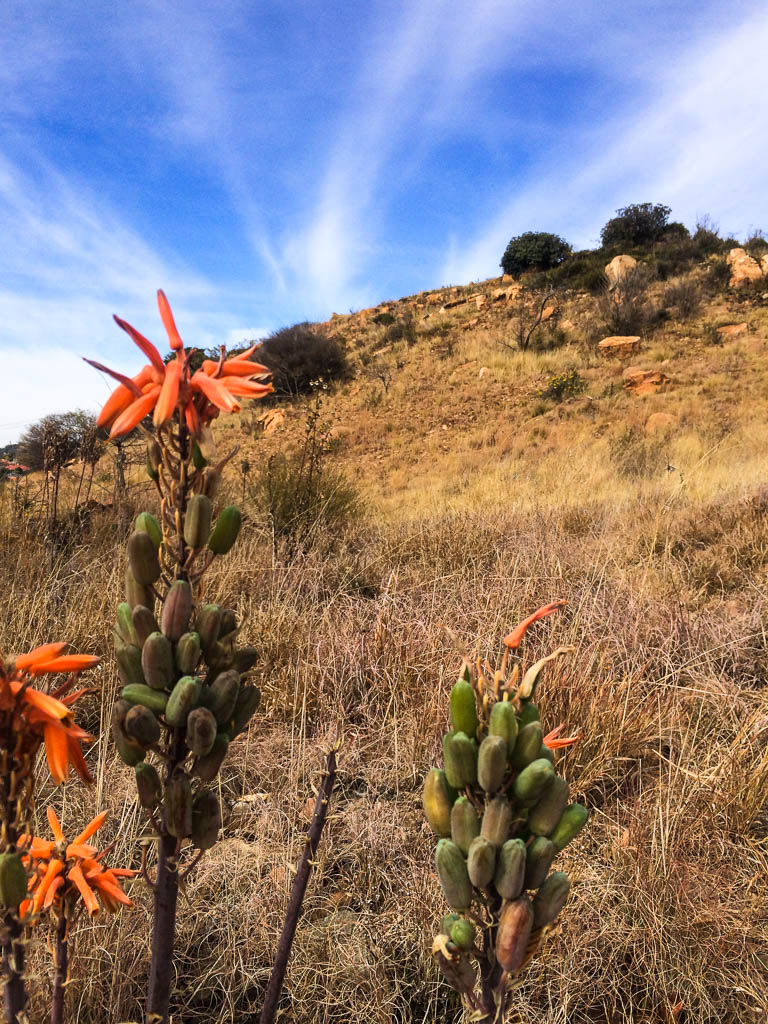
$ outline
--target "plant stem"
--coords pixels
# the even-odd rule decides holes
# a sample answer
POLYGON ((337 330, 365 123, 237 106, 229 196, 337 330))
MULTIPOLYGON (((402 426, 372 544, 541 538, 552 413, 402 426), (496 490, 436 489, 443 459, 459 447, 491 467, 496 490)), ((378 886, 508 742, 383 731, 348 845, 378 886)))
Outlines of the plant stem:
POLYGON ((158 838, 158 862, 154 898, 151 965, 146 1008, 146 1024, 167 1024, 175 931, 178 888, 178 866, 176 850, 177 839, 164 831, 158 838))
POLYGON ((64 1024, 65 1014, 66 983, 68 971, 68 922, 65 909, 63 906, 57 924, 52 998, 51 1019, 51 1024, 64 1024))
POLYGON ((3 959, 6 976, 5 985, 5 1016, 6 1024, 21 1024, 26 1019, 24 1011, 28 1001, 24 979, 25 951, 23 941, 23 928, 16 911, 10 910, 4 917, 4 926, 3 959))
POLYGON ((314 862, 314 858, 326 819, 336 776, 336 747, 327 753, 325 770, 316 801, 313 816, 301 860, 292 885, 288 906, 281 933, 260 1019, 260 1024, 274 1024, 285 975, 306 889, 314 862))

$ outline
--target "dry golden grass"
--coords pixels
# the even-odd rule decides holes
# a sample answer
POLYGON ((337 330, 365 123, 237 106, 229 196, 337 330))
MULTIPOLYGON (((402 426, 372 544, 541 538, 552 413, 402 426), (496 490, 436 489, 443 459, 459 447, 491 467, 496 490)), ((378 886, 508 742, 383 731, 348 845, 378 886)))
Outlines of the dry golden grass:
MULTIPOLYGON (((424 331, 412 347, 398 341, 388 354, 397 363, 389 392, 362 374, 325 403, 335 436, 333 459, 355 477, 375 511, 343 537, 319 537, 314 548, 292 563, 275 554, 253 506, 241 542, 208 582, 207 597, 234 605, 245 623, 244 639, 259 645, 264 708, 227 759, 220 784, 226 810, 223 839, 195 871, 180 911, 174 1024, 252 1021, 259 1010, 322 751, 340 728, 344 734, 339 788, 286 981, 284 1020, 305 1024, 414 1024, 459 1020, 458 1002, 438 977, 429 956, 430 936, 444 908, 432 866, 433 843, 420 809, 420 780, 436 759, 458 661, 446 624, 466 649, 495 655, 509 625, 546 600, 568 598, 565 613, 536 627, 529 658, 570 642, 577 652, 544 679, 540 701, 546 721, 584 731, 583 741, 562 756, 563 770, 592 811, 589 827, 561 858, 576 883, 560 927, 518 991, 519 1020, 539 1024, 727 1024, 764 1020, 768 1011, 768 743, 767 636, 768 499, 757 490, 764 479, 765 309, 744 310, 737 299, 704 308, 691 324, 665 324, 648 339, 637 362, 669 373, 670 390, 640 400, 621 389, 621 364, 599 357, 588 343, 590 304, 582 297, 562 312, 580 320, 575 342, 545 353, 515 353, 501 347, 502 323, 460 333, 464 307, 445 316, 451 352, 424 331), (573 368, 587 380, 586 394, 542 407, 537 391, 551 375, 573 368), (752 332, 725 344, 711 344, 708 323, 747 318, 752 332), (671 412, 676 424, 664 434, 648 434, 644 424, 654 412, 671 412)), ((82 724, 102 734, 117 687, 109 637, 121 586, 124 545, 131 517, 128 509, 94 514, 84 535, 58 548, 18 522, 2 536, 0 633, 5 651, 23 650, 54 636, 106 657, 82 724)), ((148 961, 148 892, 133 884, 136 911, 80 927, 69 999, 80 1024, 138 1020, 148 961)), ((142 825, 130 774, 103 739, 88 754, 98 779, 93 791, 73 784, 41 793, 37 818, 52 799, 72 829, 102 806, 111 811, 104 839, 116 838, 115 861, 137 866, 142 825)), ((249 414, 221 426, 222 447, 239 439, 252 463, 301 435, 303 413, 290 408, 285 428, 264 439, 251 431, 249 414)), ((33 957, 34 1019, 42 1019, 46 996, 46 953, 33 957)), ((373 327, 356 346, 382 346, 385 332, 373 327)), ((237 459, 228 486, 239 495, 237 459)))

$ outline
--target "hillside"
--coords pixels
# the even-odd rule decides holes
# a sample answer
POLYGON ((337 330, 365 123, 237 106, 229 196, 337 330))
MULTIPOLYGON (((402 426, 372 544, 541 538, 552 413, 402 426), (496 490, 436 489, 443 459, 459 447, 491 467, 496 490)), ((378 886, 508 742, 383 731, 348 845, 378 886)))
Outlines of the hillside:
MULTIPOLYGON (((316 329, 345 339, 352 369, 350 379, 322 391, 321 418, 328 423, 328 463, 355 481, 367 506, 345 529, 321 527, 299 551, 273 537, 254 483, 273 455, 301 443, 312 399, 259 405, 213 424, 223 453, 238 442, 221 495, 242 501, 247 523, 232 555, 206 577, 206 599, 236 608, 244 641, 260 648, 255 674, 264 705, 225 763, 220 788, 225 809, 223 835, 192 875, 180 915, 175 1023, 254 1020, 261 1000, 324 749, 341 732, 340 782, 287 978, 283 1020, 304 1024, 435 1024, 459 1020, 458 1001, 438 976, 429 947, 444 906, 433 867, 434 840, 420 810, 424 772, 438 761, 448 693, 464 651, 496 660, 504 633, 531 610, 555 598, 569 601, 565 611, 531 630, 522 653, 526 665, 562 644, 576 649, 547 672, 538 695, 544 721, 584 735, 558 757, 573 792, 592 811, 588 827, 561 856, 575 888, 557 929, 516 994, 520 1020, 540 1024, 732 1024, 765 1018, 768 935, 764 913, 768 849, 768 640, 768 504, 764 450, 768 338, 768 280, 732 286, 724 258, 695 260, 676 276, 641 281, 617 329, 616 299, 565 286, 549 295, 547 279, 492 280, 404 298, 331 319, 316 329), (624 355, 608 354, 599 341, 616 334, 635 338, 624 355), (549 311, 524 352, 515 344, 541 311, 549 311)), ((120 508, 98 507, 80 534, 55 539, 17 517, 3 534, 1 633, 7 650, 26 650, 50 635, 105 655, 97 692, 85 700, 84 727, 101 734, 119 686, 112 651, 112 621, 123 590, 124 545, 134 514, 156 500, 139 466, 120 508)), ((75 936, 93 956, 76 967, 71 984, 81 1024, 137 1020, 146 974, 148 892, 137 882, 131 891, 137 910, 98 921, 98 947, 83 920, 75 936)), ((142 819, 129 773, 105 737, 91 749, 95 794, 71 784, 41 794, 75 824, 106 808, 117 862, 138 868, 142 819)), ((112 487, 108 457, 96 475, 100 497, 112 487)))

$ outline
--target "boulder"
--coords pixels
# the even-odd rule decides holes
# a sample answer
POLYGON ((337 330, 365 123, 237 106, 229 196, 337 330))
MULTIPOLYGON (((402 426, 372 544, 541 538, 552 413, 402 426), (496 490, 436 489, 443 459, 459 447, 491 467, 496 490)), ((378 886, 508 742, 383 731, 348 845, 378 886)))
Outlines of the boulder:
POLYGON ((614 290, 617 285, 627 274, 638 266, 637 260, 630 255, 622 254, 613 258, 604 268, 610 290, 614 290))
POLYGON ((598 347, 600 351, 607 355, 619 357, 636 352, 639 350, 641 340, 640 336, 611 336, 605 338, 599 342, 598 347))
POLYGON ((487 303, 487 297, 483 294, 474 296, 474 299, 476 307, 479 310, 483 309, 487 303))
POLYGON ((548 305, 542 312, 541 319, 542 322, 546 322, 552 318, 556 312, 556 306, 552 305, 548 305))
POLYGON ((717 328, 717 333, 720 337, 725 338, 737 337, 748 332, 748 326, 746 322, 741 322, 743 323, 725 325, 717 328))
POLYGON ((443 304, 442 310, 446 310, 454 308, 467 303, 467 299, 464 295, 463 297, 456 298, 448 301, 443 304))
POLYGON ((634 366, 625 369, 623 373, 624 388, 637 396, 653 394, 661 390, 669 383, 669 378, 661 371, 655 370, 644 370, 640 367, 634 366))
POLYGON ((732 248, 728 254, 727 261, 731 269, 731 277, 729 283, 730 287, 742 287, 763 277, 763 272, 760 265, 753 257, 749 256, 743 248, 732 248))

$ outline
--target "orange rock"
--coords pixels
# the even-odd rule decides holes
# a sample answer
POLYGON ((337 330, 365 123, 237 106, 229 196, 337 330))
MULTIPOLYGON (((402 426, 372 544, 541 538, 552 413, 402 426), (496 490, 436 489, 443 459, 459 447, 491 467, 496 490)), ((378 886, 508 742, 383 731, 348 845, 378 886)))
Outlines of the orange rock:
POLYGON ((730 250, 727 259, 732 275, 728 284, 732 287, 740 287, 762 278, 763 272, 760 265, 753 257, 749 256, 743 248, 735 248, 730 250))
POLYGON ((624 385, 625 389, 638 396, 642 396, 655 393, 664 388, 669 382, 669 378, 661 371, 648 371, 636 366, 626 368, 623 374, 624 385))
POLYGON ((475 305, 478 310, 482 309, 486 306, 487 302, 487 298, 484 294, 474 296, 475 305))
POLYGON ((443 304, 442 310, 446 310, 460 306, 467 303, 467 297, 460 297, 448 301, 443 304))
POLYGON ((620 356, 632 353, 639 350, 641 340, 640 336, 609 336, 599 342, 598 347, 605 355, 620 356))
POLYGON ((722 337, 735 337, 741 335, 746 334, 748 330, 748 326, 746 322, 741 322, 743 323, 725 325, 717 328, 717 333, 722 337))
POLYGON ((541 318, 542 322, 545 322, 552 318, 556 311, 556 307, 554 305, 550 305, 545 308, 542 313, 541 318))

